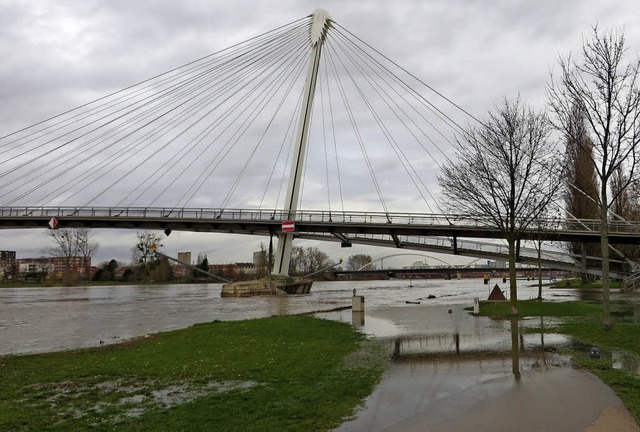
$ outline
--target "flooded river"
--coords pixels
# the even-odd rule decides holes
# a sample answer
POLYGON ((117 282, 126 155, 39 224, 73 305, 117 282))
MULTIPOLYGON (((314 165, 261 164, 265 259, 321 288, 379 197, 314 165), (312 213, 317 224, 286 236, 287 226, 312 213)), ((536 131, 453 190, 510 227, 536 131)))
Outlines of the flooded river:
MULTIPOLYGON (((485 299, 494 283, 487 287, 480 279, 463 280, 413 280, 315 283, 310 294, 299 296, 220 298, 221 285, 186 285, 0 289, 0 355, 33 353, 96 346, 215 320, 237 320, 314 311, 318 317, 348 322, 386 346, 393 361, 383 380, 354 418, 342 424, 336 431, 479 430, 581 430, 596 421, 606 425, 605 430, 617 421, 624 425, 618 430, 633 430, 635 423, 611 389, 584 371, 571 368, 569 359, 556 354, 554 348, 572 344, 565 335, 522 331, 523 327, 536 328, 555 325, 557 321, 545 317, 510 321, 471 316, 464 308, 473 306, 475 298, 485 299), (365 314, 356 314, 349 310, 329 311, 351 305, 354 290, 365 298, 365 314)), ((550 290, 544 287, 543 298, 554 301, 576 300, 582 295, 574 290, 550 290)), ((536 298, 538 289, 533 282, 519 281, 519 299, 536 298)), ((607 353, 624 368, 640 368, 637 361, 616 360, 615 353, 607 353)), ((637 296, 632 299, 632 312, 640 316, 637 296)), ((500 284, 503 290, 508 291, 508 284, 500 284)))
MULTIPOLYGON (((455 326, 475 325, 477 320, 460 311, 462 307, 472 306, 474 297, 484 298, 488 297, 488 287, 479 279, 467 280, 417 280, 410 283, 406 280, 384 281, 366 281, 316 282, 309 295, 297 296, 238 298, 220 298, 221 285, 209 284, 142 286, 12 288, 0 289, 0 355, 32 353, 96 346, 121 341, 146 334, 182 328, 198 323, 220 320, 236 320, 325 310, 350 305, 354 289, 365 298, 367 318, 361 328, 372 336, 387 336, 441 332, 455 333, 455 326), (455 314, 437 318, 445 306, 455 307, 455 314), (428 311, 417 317, 413 315, 416 310, 428 311)), ((545 291, 545 298, 567 300, 578 298, 573 289, 556 292, 545 291)), ((519 298, 526 299, 536 297, 537 290, 524 281, 519 289, 519 298)), ((326 318, 351 320, 350 311, 337 315, 328 314, 326 318)))

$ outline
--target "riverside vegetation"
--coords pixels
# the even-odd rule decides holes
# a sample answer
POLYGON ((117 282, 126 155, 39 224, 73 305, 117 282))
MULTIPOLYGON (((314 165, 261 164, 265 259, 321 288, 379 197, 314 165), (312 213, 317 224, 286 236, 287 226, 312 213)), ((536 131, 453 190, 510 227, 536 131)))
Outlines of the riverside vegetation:
MULTIPOLYGON (((561 318, 561 324, 542 328, 528 328, 522 330, 532 332, 563 333, 573 338, 573 345, 560 352, 569 356, 575 364, 591 372, 614 390, 638 422, 640 422, 640 355, 640 324, 629 319, 628 305, 611 303, 611 315, 614 320, 611 330, 602 329, 602 305, 580 301, 562 302, 548 302, 536 300, 518 301, 519 310, 518 317, 540 316, 561 318), (629 363, 636 366, 630 370, 613 367, 618 358, 626 358, 629 363), (591 347, 598 347, 602 353, 601 359, 590 359, 589 352, 591 347)), ((491 303, 481 302, 480 315, 501 318, 511 317, 509 303, 491 303)))
POLYGON ((205 430, 243 431, 328 430, 337 426, 357 408, 380 380, 389 358, 386 351, 347 324, 303 316, 288 316, 253 320, 199 324, 186 329, 162 333, 121 344, 98 348, 33 355, 0 357, 0 372, 3 390, 0 394, 0 430, 205 430))

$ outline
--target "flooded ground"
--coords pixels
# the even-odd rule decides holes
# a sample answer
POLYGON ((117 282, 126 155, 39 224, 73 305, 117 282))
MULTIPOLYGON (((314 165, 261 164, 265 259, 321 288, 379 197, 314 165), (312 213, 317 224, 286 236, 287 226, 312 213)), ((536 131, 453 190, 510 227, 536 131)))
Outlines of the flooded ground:
MULTIPOLYGON (((394 360, 384 379, 355 417, 344 423, 337 431, 478 430, 583 430, 591 424, 596 430, 617 430, 610 425, 621 424, 621 430, 637 430, 619 400, 610 389, 590 374, 571 367, 569 360, 557 354, 555 349, 572 343, 565 335, 522 332, 523 328, 538 328, 555 325, 557 320, 536 318, 511 321, 472 316, 462 309, 472 306, 475 297, 487 298, 490 287, 477 280, 433 280, 395 281, 339 282, 315 283, 310 295, 274 297, 220 298, 220 285, 186 285, 0 289, 0 355, 30 353, 95 346, 214 320, 235 320, 285 314, 323 311, 351 305, 353 290, 365 297, 365 314, 358 314, 348 310, 316 313, 319 317, 349 322, 385 345, 394 360), (598 421, 606 425, 605 429, 597 429, 598 421)), ((545 288, 542 296, 548 300, 565 301, 578 299, 585 295, 573 290, 549 290, 545 288)), ((538 289, 531 282, 521 281, 519 288, 519 299, 536 298, 538 289)), ((630 309, 624 312, 634 321, 640 314, 638 297, 624 297, 630 309)), ((620 353, 610 353, 622 367, 638 365, 620 353)), ((611 299, 620 299, 622 295, 614 294, 611 299)))

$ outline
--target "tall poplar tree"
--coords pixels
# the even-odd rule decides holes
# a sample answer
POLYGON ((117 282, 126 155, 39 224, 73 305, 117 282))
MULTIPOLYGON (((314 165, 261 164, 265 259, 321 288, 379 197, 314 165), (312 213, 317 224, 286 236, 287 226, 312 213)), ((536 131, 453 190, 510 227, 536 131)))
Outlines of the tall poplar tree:
POLYGON ((622 31, 610 30, 602 31, 594 27, 591 39, 584 40, 582 48, 582 59, 576 60, 571 55, 559 59, 560 73, 552 79, 549 91, 549 104, 555 116, 555 125, 568 136, 578 140, 572 127, 572 118, 576 105, 585 116, 588 136, 593 144, 592 163, 599 181, 599 191, 598 196, 600 216, 602 276, 603 328, 611 328, 609 299, 610 271, 609 264, 609 209, 619 194, 638 178, 638 163, 640 155, 640 59, 636 58, 625 64, 625 39, 622 31), (616 192, 611 191, 611 179, 620 168, 627 176, 616 192))
MULTIPOLYGON (((571 132, 566 134, 566 147, 565 206, 568 218, 589 219, 599 219, 600 213, 598 202, 599 192, 597 177, 593 163, 593 142, 588 138, 585 114, 576 104, 573 108, 569 126, 571 132)), ((597 257, 601 255, 599 245, 592 243, 584 243, 574 242, 569 244, 569 250, 572 254, 580 256, 584 253, 588 257, 597 257)), ((582 273, 582 283, 589 283, 589 275, 582 273)))

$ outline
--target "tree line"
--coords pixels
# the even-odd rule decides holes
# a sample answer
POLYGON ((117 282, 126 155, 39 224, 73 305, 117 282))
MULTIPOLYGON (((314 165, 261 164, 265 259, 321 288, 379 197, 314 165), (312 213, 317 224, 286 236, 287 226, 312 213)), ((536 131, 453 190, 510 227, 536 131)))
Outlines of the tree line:
POLYGON ((609 243, 609 224, 612 219, 637 220, 640 213, 638 163, 640 158, 640 87, 638 80, 640 59, 627 61, 624 31, 612 29, 603 30, 595 26, 589 39, 584 40, 580 57, 562 56, 558 59, 559 73, 552 74, 547 94, 547 110, 535 111, 519 98, 512 100, 506 99, 475 126, 468 127, 460 133, 455 156, 443 169, 438 179, 450 211, 488 218, 499 228, 509 247, 510 297, 512 314, 517 314, 517 289, 515 275, 516 252, 523 232, 547 220, 557 199, 564 198, 564 220, 595 219, 601 234, 600 245, 571 244, 569 251, 602 261, 603 327, 609 328, 611 324, 609 306, 610 266, 610 250, 631 262, 640 255, 638 248, 618 247, 609 243))
MULTIPOLYGON (((166 258, 154 252, 163 248, 163 235, 150 232, 138 232, 135 245, 131 249, 131 266, 121 263, 114 259, 99 264, 93 277, 88 267, 91 255, 95 253, 100 245, 93 240, 91 230, 83 228, 63 228, 54 230, 48 230, 48 234, 54 245, 43 249, 43 254, 53 257, 59 257, 64 260, 66 269, 62 279, 67 283, 78 282, 78 275, 74 273, 71 265, 74 258, 81 257, 85 267, 86 279, 93 279, 99 281, 150 281, 159 282, 176 280, 172 266, 166 258)), ((309 246, 293 246, 290 264, 290 274, 304 276, 321 270, 333 264, 328 255, 317 247, 309 246)), ((356 254, 349 257, 345 264, 349 270, 357 270, 371 261, 371 256, 362 254, 356 254)), ((262 277, 269 273, 267 252, 265 246, 260 244, 261 259, 256 264, 256 277, 262 277)), ((251 277, 251 275, 241 275, 231 269, 222 268, 219 272, 218 276, 233 280, 251 277)), ((210 270, 207 254, 198 254, 195 267, 205 271, 210 270)), ((185 280, 203 279, 203 275, 196 271, 190 270, 182 273, 185 280)))

